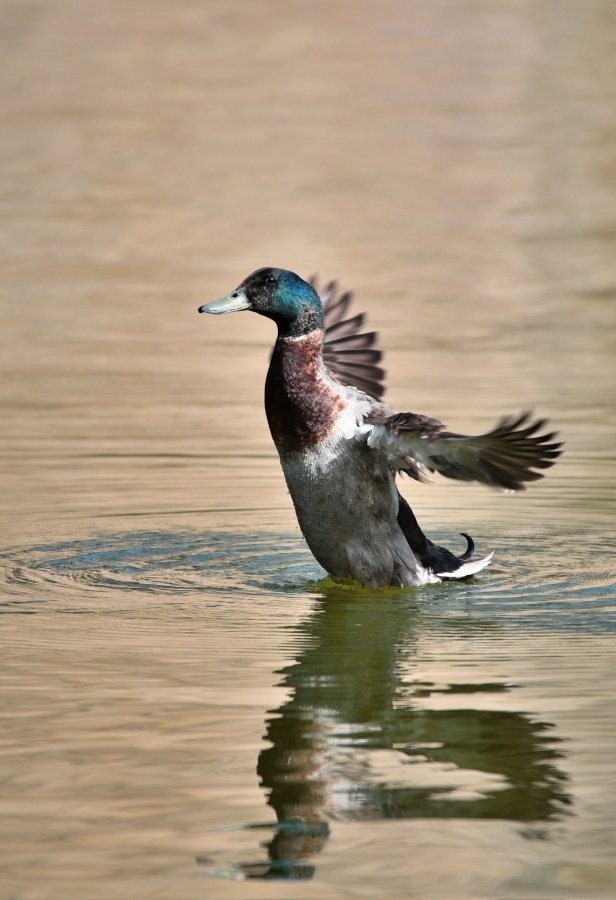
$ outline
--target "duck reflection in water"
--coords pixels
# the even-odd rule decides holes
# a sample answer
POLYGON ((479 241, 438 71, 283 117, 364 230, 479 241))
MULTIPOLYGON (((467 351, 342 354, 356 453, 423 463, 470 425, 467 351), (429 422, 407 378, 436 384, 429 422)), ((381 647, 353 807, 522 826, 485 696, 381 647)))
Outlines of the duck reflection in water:
POLYGON ((565 789, 565 777, 555 765, 562 755, 548 725, 521 713, 473 707, 471 694, 485 693, 511 690, 506 684, 464 684, 441 686, 402 680, 402 665, 411 666, 414 644, 421 629, 421 615, 409 605, 409 597, 345 597, 338 595, 323 598, 313 616, 298 629, 302 648, 295 663, 282 670, 282 684, 292 690, 292 696, 268 719, 266 738, 272 744, 259 755, 257 771, 277 819, 272 840, 265 844, 269 860, 240 866, 246 877, 276 879, 309 879, 315 871, 311 859, 323 849, 330 835, 329 820, 349 821, 420 817, 507 819, 525 823, 542 823, 561 816, 571 801, 565 789), (469 694, 468 708, 430 709, 426 699, 435 693, 469 694))

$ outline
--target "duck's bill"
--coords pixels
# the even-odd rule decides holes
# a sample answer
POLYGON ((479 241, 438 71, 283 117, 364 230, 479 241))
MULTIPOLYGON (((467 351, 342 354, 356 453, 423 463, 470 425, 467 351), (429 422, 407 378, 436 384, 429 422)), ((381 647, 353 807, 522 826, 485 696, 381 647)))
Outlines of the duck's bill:
POLYGON ((243 290, 236 290, 227 296, 221 299, 199 307, 199 313, 223 314, 250 309, 250 305, 243 290))

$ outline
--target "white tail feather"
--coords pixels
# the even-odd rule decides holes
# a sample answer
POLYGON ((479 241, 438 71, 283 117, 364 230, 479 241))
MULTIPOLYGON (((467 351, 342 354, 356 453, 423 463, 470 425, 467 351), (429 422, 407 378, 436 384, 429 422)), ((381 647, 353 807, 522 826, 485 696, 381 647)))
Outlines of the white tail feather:
POLYGON ((457 579, 464 578, 477 573, 490 564, 494 554, 490 554, 482 558, 465 562, 462 566, 453 572, 436 573, 440 579, 457 579))

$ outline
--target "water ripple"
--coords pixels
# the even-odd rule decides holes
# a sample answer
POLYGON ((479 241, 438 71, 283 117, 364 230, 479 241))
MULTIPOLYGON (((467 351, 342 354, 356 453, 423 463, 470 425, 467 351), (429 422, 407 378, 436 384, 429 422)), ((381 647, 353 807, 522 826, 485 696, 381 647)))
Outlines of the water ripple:
MULTIPOLYGON (((107 593, 158 595, 171 599, 196 594, 235 594, 265 597, 292 593, 348 596, 349 590, 358 597, 376 594, 373 590, 334 585, 316 563, 299 535, 255 533, 141 531, 120 533, 86 539, 8 550, 0 555, 0 582, 9 607, 17 600, 35 606, 44 599, 97 596, 107 593)), ((501 534, 493 544, 496 552, 494 564, 477 578, 468 581, 404 590, 410 600, 438 619, 474 615, 513 619, 521 626, 549 624, 553 627, 614 629, 616 625, 616 585, 609 534, 598 532, 581 540, 578 534, 536 534, 531 541, 521 535, 501 534)), ((451 535, 436 535, 437 539, 452 545, 456 541, 451 535)), ((401 593, 390 589, 380 594, 401 593)))

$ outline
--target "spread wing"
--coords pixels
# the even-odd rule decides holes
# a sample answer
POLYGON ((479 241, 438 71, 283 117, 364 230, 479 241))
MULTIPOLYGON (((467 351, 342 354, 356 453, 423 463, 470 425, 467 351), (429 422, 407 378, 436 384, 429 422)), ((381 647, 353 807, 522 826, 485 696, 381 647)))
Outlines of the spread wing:
MULTIPOLYGON (((369 447, 386 452, 392 468, 407 472, 417 478, 418 463, 449 478, 466 481, 477 481, 490 486, 513 490, 525 490, 525 482, 535 481, 544 477, 537 469, 546 469, 552 466, 561 452, 562 443, 553 443, 556 433, 540 434, 546 423, 545 418, 533 422, 529 411, 520 415, 502 419, 492 431, 480 436, 466 436, 448 432, 445 425, 437 420, 410 413, 400 413, 384 418, 374 415, 365 420, 374 427, 368 437, 369 447)), ((417 480, 426 480, 424 475, 417 480)))
MULTIPOLYGON (((323 353, 324 364, 337 379, 344 384, 354 386, 378 400, 386 392, 383 382, 386 372, 377 365, 382 359, 382 351, 373 348, 379 334, 375 332, 360 333, 365 319, 365 314, 361 313, 349 318, 345 318, 354 296, 349 291, 338 296, 337 281, 331 281, 319 294, 323 307, 325 319, 325 329, 323 353)), ((312 277, 309 282, 317 291, 316 277, 312 277)))

